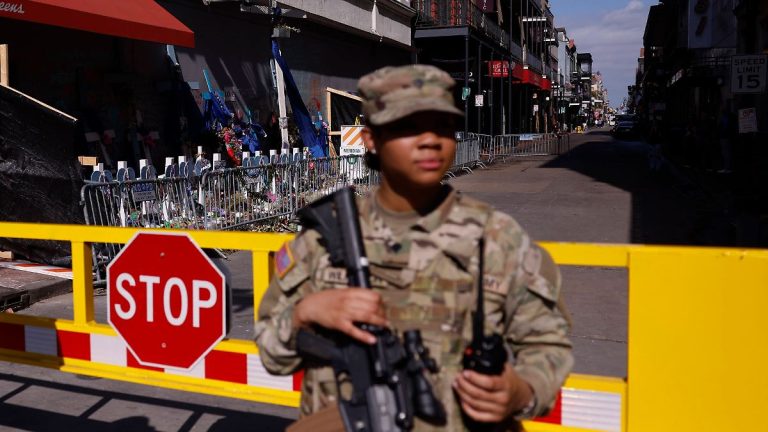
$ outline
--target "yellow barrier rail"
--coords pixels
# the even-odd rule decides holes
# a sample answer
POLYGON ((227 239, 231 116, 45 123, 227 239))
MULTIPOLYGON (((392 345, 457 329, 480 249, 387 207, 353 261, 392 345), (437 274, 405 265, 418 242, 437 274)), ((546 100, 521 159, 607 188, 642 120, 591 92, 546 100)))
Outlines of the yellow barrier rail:
MULTIPOLYGON (((660 431, 755 430, 754 415, 768 405, 768 371, 763 367, 768 352, 768 251, 735 249, 560 243, 541 243, 561 265, 627 268, 629 273, 628 374, 626 378, 571 375, 564 385, 554 413, 541 421, 526 422, 526 430, 542 432, 573 430, 660 431)), ((138 229, 44 224, 0 223, 0 237, 66 241, 72 245, 74 318, 70 320, 15 314, 0 314, 0 359, 62 370, 68 372, 287 406, 298 406, 297 382, 301 377, 271 378, 260 367, 257 348, 251 340, 224 339, 205 359, 205 368, 185 373, 142 367, 129 357, 111 357, 120 342, 111 326, 94 322, 94 295, 92 282, 91 243, 126 243, 138 229), (217 369, 216 364, 226 364, 228 371, 217 369)), ((186 231, 201 247, 243 250, 253 253, 254 312, 257 308, 270 278, 270 255, 292 236, 283 234, 195 231, 186 231)), ((169 230, 140 230, 164 232, 169 230)))

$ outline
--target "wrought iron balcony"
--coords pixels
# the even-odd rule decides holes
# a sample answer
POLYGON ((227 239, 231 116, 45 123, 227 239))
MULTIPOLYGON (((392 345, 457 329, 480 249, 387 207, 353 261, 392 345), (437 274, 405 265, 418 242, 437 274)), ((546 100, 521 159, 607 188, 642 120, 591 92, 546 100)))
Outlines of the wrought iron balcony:
POLYGON ((529 66, 535 70, 541 72, 542 70, 543 65, 541 59, 529 51, 528 50, 526 57, 526 61, 529 66))
POLYGON ((418 28, 441 27, 461 27, 468 26, 483 34, 496 42, 501 46, 506 48, 510 46, 509 34, 500 27, 493 19, 494 14, 486 14, 470 0, 413 0, 413 8, 417 10, 417 20, 416 24, 418 28))

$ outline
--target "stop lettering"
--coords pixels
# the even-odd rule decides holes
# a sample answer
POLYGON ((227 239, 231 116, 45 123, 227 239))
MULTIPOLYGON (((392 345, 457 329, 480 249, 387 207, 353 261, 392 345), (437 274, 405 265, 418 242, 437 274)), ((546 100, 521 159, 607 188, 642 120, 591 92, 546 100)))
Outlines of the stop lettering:
POLYGON ((225 284, 224 276, 187 234, 138 233, 122 250, 107 268, 108 321, 124 341, 139 363, 150 366, 189 369, 224 337, 226 325, 225 284))

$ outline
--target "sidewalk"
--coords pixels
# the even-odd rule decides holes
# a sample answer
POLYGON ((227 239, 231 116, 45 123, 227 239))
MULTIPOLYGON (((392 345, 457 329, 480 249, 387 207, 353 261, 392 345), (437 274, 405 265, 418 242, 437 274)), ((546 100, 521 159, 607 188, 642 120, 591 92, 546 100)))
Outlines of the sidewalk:
POLYGON ((696 232, 694 240, 696 245, 712 246, 768 248, 768 185, 745 170, 737 168, 729 172, 722 172, 712 168, 706 169, 685 164, 677 157, 664 157, 664 169, 691 187, 684 192, 693 198, 698 209, 697 216, 693 222, 696 232))
POLYGON ((70 292, 72 288, 71 279, 5 267, 6 262, 0 261, 0 312, 10 309, 19 310, 27 307, 41 300, 70 292))

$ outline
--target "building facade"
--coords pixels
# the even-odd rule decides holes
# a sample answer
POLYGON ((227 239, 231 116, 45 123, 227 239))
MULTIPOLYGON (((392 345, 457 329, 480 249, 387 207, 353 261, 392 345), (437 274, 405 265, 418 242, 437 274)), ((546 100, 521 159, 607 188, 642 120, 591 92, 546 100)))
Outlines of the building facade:
POLYGON ((541 132, 552 130, 556 112, 551 94, 553 77, 557 71, 558 42, 554 29, 554 18, 547 1, 535 0, 482 1, 476 0, 413 0, 413 6, 417 11, 414 43, 420 63, 433 64, 446 70, 457 80, 456 99, 462 103, 467 114, 464 127, 465 131, 491 135, 504 133, 541 132))
POLYGON ((406 1, 388 0, 362 2, 351 0, 288 0, 281 3, 280 32, 274 33, 275 22, 272 2, 265 0, 239 1, 193 0, 135 0, 140 7, 135 16, 117 17, 123 25, 110 27, 90 19, 85 12, 77 20, 53 22, 28 10, 26 14, 0 13, 0 45, 5 45, 8 85, 78 119, 78 131, 73 141, 78 154, 96 156, 111 169, 119 159, 138 169, 138 160, 148 158, 156 167, 163 167, 165 156, 194 155, 197 146, 211 144, 204 131, 203 104, 207 93, 218 92, 237 119, 261 123, 272 138, 291 123, 281 120, 276 75, 271 48, 271 38, 278 35, 282 54, 291 68, 304 103, 316 122, 323 121, 328 108, 327 88, 355 92, 358 77, 384 65, 407 64, 413 62, 412 23, 415 12, 406 1), (139 30, 158 20, 158 15, 167 19, 145 35, 139 30), (165 37, 173 30, 187 38, 183 44, 178 37, 165 37), (122 33, 113 29, 133 29, 122 33))

